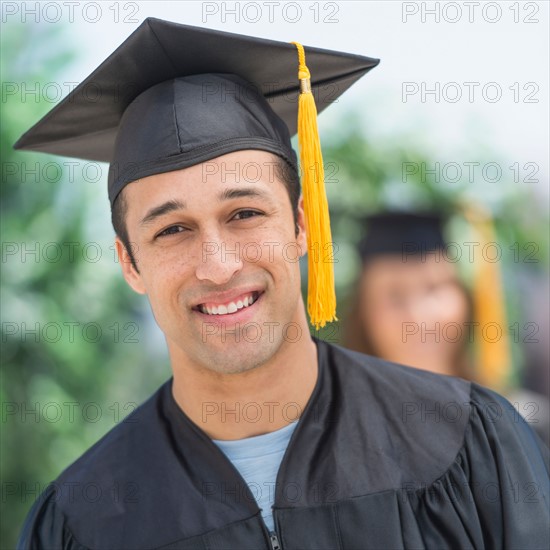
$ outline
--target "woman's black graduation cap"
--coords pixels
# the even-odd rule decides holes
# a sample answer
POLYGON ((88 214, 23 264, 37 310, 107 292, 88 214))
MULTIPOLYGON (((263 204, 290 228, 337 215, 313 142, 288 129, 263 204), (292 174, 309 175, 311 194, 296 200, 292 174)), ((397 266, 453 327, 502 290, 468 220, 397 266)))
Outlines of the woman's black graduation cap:
MULTIPOLYGON (((111 163, 108 183, 111 206, 125 185, 140 178, 189 167, 237 150, 257 149, 274 153, 296 168, 298 163, 289 139, 298 129, 303 179, 304 205, 308 227, 308 247, 315 245, 324 251, 331 238, 324 184, 322 156, 317 133, 316 115, 380 61, 373 58, 313 48, 307 48, 307 67, 303 47, 297 43, 284 43, 178 24, 149 17, 116 51, 49 113, 18 140, 14 148, 31 150, 111 163)), ((336 306, 332 264, 315 259, 311 253, 308 257, 309 273, 308 306, 311 322, 318 327, 335 319, 336 306)))
POLYGON ((420 212, 416 213, 410 212, 389 211, 370 215, 365 221, 367 228, 367 233, 359 245, 359 252, 362 259, 366 260, 379 255, 388 254, 412 255, 429 253, 445 249, 447 245, 443 233, 443 218, 439 214, 431 212, 420 212))

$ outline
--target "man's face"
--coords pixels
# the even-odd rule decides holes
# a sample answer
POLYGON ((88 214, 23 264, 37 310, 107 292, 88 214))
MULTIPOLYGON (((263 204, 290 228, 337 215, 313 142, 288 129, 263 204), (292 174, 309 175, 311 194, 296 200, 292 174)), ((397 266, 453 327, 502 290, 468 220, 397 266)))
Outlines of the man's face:
MULTIPOLYGON (((306 252, 305 224, 301 202, 298 211, 298 236, 288 193, 283 183, 275 177, 275 156, 263 151, 246 150, 228 154, 186 169, 152 176, 133 182, 124 189, 127 206, 126 223, 130 240, 134 245, 139 274, 128 261, 121 262, 126 280, 136 292, 147 294, 156 320, 166 337, 172 357, 179 357, 197 367, 223 373, 243 372, 265 363, 282 347, 295 338, 303 309, 300 291, 299 256, 306 252)), ((117 240, 119 252, 122 244, 117 240)))

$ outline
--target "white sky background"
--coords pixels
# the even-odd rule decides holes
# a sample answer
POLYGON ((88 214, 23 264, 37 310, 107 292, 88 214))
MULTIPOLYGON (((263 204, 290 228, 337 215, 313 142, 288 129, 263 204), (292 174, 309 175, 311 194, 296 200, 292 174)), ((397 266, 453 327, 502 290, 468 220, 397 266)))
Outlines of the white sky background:
POLYGON ((29 26, 68 23, 73 37, 71 44, 83 56, 63 75, 67 82, 80 82, 94 69, 149 15, 182 23, 284 41, 298 40, 305 45, 350 52, 380 58, 382 62, 320 116, 321 130, 335 127, 343 115, 351 111, 362 120, 369 137, 384 136, 398 140, 408 134, 422 145, 434 161, 463 163, 487 160, 486 150, 494 151, 499 161, 508 164, 534 162, 540 170, 535 176, 539 181, 537 191, 547 198, 549 167, 549 3, 545 1, 485 2, 319 1, 185 2, 180 0, 147 2, 2 2, 2 24, 23 22, 29 26), (432 93, 422 100, 420 89, 424 86, 433 90, 437 82, 441 88, 438 102, 432 93), (403 100, 403 82, 419 88, 419 92, 403 100), (496 102, 487 101, 499 88, 503 96, 496 102), (462 93, 461 99, 453 103, 457 89, 462 93), (479 83, 473 89, 463 83, 479 83))

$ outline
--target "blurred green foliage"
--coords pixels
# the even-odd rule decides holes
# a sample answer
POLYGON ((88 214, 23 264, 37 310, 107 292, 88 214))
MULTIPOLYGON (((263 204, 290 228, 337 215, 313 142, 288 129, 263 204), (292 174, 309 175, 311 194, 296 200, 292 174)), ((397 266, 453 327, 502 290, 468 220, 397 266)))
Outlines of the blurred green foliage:
POLYGON ((36 25, 29 35, 29 26, 6 25, 2 31, 2 89, 18 92, 2 95, 0 143, 2 156, 1 215, 2 245, 2 325, 1 390, 2 406, 0 467, 2 480, 1 549, 14 548, 24 517, 41 490, 101 436, 119 422, 170 375, 168 362, 147 338, 151 322, 144 302, 129 290, 114 259, 105 178, 98 182, 82 181, 82 171, 77 166, 72 176, 59 158, 13 150, 14 141, 53 106, 44 97, 21 93, 22 88, 42 90, 47 83, 62 84, 63 71, 74 61, 75 45, 67 46, 67 32, 59 25, 36 25), (148 361, 143 359, 143 347, 149 343, 154 349, 148 361))
MULTIPOLYGON (((373 142, 359 127, 352 115, 342 123, 347 133, 332 138, 324 147, 325 164, 328 168, 327 189, 334 235, 337 241, 355 244, 365 231, 364 220, 366 215, 387 209, 410 210, 433 210, 447 214, 450 219, 463 217, 460 208, 461 203, 479 204, 492 214, 497 233, 503 244, 517 242, 521 245, 535 241, 539 246, 536 256, 537 262, 543 268, 548 266, 548 217, 547 202, 541 201, 543 185, 538 184, 539 194, 535 193, 526 169, 519 166, 518 181, 514 181, 515 173, 510 167, 510 162, 493 151, 473 149, 465 157, 479 164, 470 173, 466 164, 435 157, 433 153, 418 148, 413 141, 403 139, 390 142, 373 142), (497 165, 501 171, 500 177, 489 164, 497 165), (452 164, 458 165, 459 170, 453 169, 452 164)), ((532 178, 541 177, 540 172, 532 178)))

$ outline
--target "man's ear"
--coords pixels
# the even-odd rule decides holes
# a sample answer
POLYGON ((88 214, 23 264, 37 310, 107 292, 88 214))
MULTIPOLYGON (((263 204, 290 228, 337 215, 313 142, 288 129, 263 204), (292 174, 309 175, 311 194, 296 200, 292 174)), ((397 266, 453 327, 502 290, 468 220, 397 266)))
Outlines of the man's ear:
POLYGON ((306 224, 304 208, 303 202, 303 196, 301 196, 298 203, 296 224, 298 232, 297 237, 297 242, 300 247, 301 251, 301 256, 304 256, 307 252, 307 241, 306 224))
POLYGON ((124 278, 130 287, 137 293, 142 294, 147 294, 141 276, 132 263, 130 254, 118 236, 115 238, 115 246, 119 262, 121 266, 124 278))

